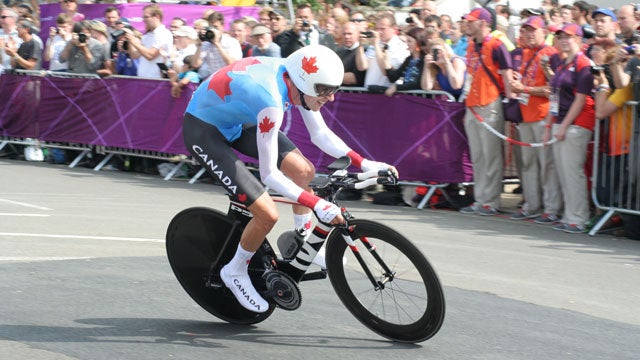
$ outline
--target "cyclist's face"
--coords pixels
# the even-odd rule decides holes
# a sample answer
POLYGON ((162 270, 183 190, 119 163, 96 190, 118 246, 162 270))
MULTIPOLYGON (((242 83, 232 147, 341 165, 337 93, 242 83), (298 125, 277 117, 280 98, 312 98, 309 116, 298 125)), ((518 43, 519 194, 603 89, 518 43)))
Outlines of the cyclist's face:
POLYGON ((327 96, 315 97, 314 97, 307 95, 302 95, 305 97, 305 101, 308 107, 313 111, 319 111, 325 103, 329 102, 333 102, 335 98, 335 96, 333 93, 327 96))

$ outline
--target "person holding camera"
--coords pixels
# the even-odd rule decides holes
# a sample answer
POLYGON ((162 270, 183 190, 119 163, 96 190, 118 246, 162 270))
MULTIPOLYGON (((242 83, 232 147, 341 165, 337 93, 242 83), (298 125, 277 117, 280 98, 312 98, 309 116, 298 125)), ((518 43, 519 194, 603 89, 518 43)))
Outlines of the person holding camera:
POLYGON ((371 86, 388 88, 391 84, 386 75, 386 68, 396 69, 401 65, 410 54, 406 43, 401 40, 397 34, 397 27, 395 17, 392 13, 385 12, 380 15, 376 21, 374 30, 361 33, 361 41, 362 45, 358 50, 356 57, 359 70, 366 70, 364 86, 369 87, 371 86))
POLYGON ((436 38, 429 41, 426 47, 426 52, 423 71, 421 81, 421 88, 424 90, 440 90, 448 92, 457 99, 461 96, 467 67, 464 58, 455 54, 442 38, 436 38))
POLYGON ((292 28, 287 31, 286 42, 278 43, 281 47, 281 53, 282 57, 286 57, 297 50, 305 46, 312 45, 323 45, 333 50, 337 49, 334 37, 330 34, 317 28, 314 24, 315 18, 310 4, 306 3, 302 3, 297 6, 296 11, 296 18, 292 28))
POLYGON ((111 46, 111 57, 115 62, 115 73, 119 75, 133 76, 137 76, 137 71, 139 63, 139 59, 133 59, 129 53, 129 44, 127 40, 127 33, 124 29, 132 32, 136 37, 141 38, 141 34, 130 25, 126 24, 120 29, 115 30, 111 35, 114 38, 111 46))
POLYGON ((71 39, 60 54, 60 62, 64 63, 68 63, 68 69, 70 73, 85 74, 97 74, 97 70, 102 68, 107 55, 104 47, 98 40, 91 38, 89 24, 85 21, 75 22, 73 26, 71 39))
POLYGON ((4 50, 7 55, 11 57, 11 66, 13 69, 34 70, 41 70, 41 48, 38 42, 35 41, 32 34, 33 23, 28 20, 20 20, 17 25, 18 37, 23 41, 18 48, 15 48, 6 43, 4 50))
POLYGON ((208 17, 205 25, 198 20, 194 25, 198 33, 197 49, 195 55, 196 60, 194 66, 199 68, 198 73, 202 81, 218 70, 242 58, 242 51, 240 43, 235 39, 223 32, 224 26, 224 17, 222 13, 218 12, 213 12, 208 17))
POLYGON ((58 15, 56 22, 56 27, 51 27, 49 31, 49 36, 46 42, 45 49, 43 53, 43 59, 49 62, 49 70, 53 71, 66 72, 68 69, 68 63, 61 63, 59 58, 61 53, 66 46, 67 42, 71 40, 72 32, 72 22, 68 15, 64 13, 58 15))
POLYGON ((131 30, 125 29, 128 46, 128 51, 133 59, 139 59, 138 72, 138 77, 161 79, 163 75, 159 64, 167 64, 169 59, 169 55, 173 46, 173 36, 169 30, 162 24, 163 12, 159 5, 155 4, 146 5, 143 9, 143 19, 146 31, 140 40, 131 30))

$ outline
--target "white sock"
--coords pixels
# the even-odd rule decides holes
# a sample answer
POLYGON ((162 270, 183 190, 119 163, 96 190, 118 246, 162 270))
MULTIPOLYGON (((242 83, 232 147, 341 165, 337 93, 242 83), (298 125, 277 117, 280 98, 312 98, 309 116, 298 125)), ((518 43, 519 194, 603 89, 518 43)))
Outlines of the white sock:
POLYGON ((255 252, 250 252, 242 248, 240 244, 238 244, 237 250, 234 256, 231 261, 227 265, 228 269, 231 275, 238 275, 247 274, 248 265, 255 252))
POLYGON ((309 212, 308 213, 299 215, 300 214, 294 214, 294 228, 298 230, 302 229, 308 231, 311 229, 312 221, 312 214, 313 213, 309 212))

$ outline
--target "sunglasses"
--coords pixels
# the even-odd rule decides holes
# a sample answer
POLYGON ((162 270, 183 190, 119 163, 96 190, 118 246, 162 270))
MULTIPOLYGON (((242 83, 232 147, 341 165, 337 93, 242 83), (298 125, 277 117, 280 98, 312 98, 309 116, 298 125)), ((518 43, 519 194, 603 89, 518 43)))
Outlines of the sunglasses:
POLYGON ((2 15, 1 17, 0 15, 0 19, 13 18, 13 16, 9 15, 2 15))
POLYGON ((317 95, 317 97, 326 97, 330 96, 334 94, 338 91, 340 86, 333 86, 321 84, 315 84, 314 89, 317 95))
POLYGON ((352 22, 362 22, 366 21, 366 19, 351 19, 352 22))

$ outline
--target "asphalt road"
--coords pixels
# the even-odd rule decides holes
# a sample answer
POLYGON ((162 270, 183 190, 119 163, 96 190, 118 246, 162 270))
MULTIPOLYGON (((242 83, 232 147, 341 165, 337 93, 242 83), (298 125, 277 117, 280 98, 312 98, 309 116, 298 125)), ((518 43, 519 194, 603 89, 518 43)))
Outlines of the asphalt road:
MULTIPOLYGON (((505 217, 486 218, 449 211, 377 206, 366 201, 346 202, 354 216, 380 221, 395 228, 414 241, 432 262, 445 286, 447 310, 444 326, 434 338, 414 346, 386 341, 360 324, 341 304, 327 280, 301 283, 303 306, 294 312, 278 310, 267 320, 254 326, 230 325, 209 315, 192 301, 175 280, 165 256, 164 233, 172 215, 189 206, 207 206, 226 211, 227 200, 221 188, 205 183, 190 185, 183 181, 164 181, 158 177, 129 173, 103 171, 0 159, 0 359, 248 359, 317 359, 338 358, 361 359, 640 359, 640 242, 604 235, 594 236, 561 233, 531 222, 510 220, 505 217)), ((276 234, 293 226, 287 207, 282 204, 282 219, 275 230, 276 234)))

